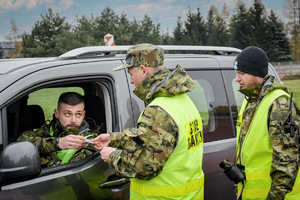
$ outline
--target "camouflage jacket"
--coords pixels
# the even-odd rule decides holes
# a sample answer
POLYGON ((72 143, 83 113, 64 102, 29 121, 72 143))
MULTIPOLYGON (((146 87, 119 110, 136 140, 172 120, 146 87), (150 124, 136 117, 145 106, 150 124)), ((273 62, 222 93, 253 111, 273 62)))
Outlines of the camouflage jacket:
MULTIPOLYGON (((94 135, 94 137, 88 137, 88 139, 94 138, 99 135, 100 127, 96 125, 93 119, 86 117, 82 124, 76 128, 64 130, 61 126, 58 120, 55 118, 51 121, 47 120, 39 129, 35 130, 29 130, 25 132, 19 137, 17 141, 29 141, 35 144, 39 153, 41 160, 41 164, 43 168, 48 167, 56 166, 57 165, 62 164, 60 159, 58 157, 56 152, 61 150, 58 145, 59 138, 72 134, 76 135, 79 134, 83 136, 94 135), (50 135, 50 128, 53 124, 53 136, 50 135)), ((80 160, 87 157, 97 150, 95 149, 93 145, 89 143, 85 143, 83 147, 77 150, 77 151, 69 161, 72 162, 80 160)))
MULTIPOLYGON (((284 125, 289 116, 289 99, 286 97, 279 97, 271 104, 268 113, 268 121, 269 137, 273 148, 272 159, 272 164, 270 174, 272 180, 272 184, 267 199, 270 200, 284 199, 285 195, 292 190, 297 175, 299 164, 299 157, 297 136, 291 137, 286 125, 284 125)), ((280 81, 276 79, 274 80, 273 84, 265 84, 269 78, 267 75, 262 82, 251 86, 245 89, 241 89, 240 92, 246 95, 246 99, 248 99, 248 104, 243 114, 243 120, 241 128, 239 145, 242 146, 248 126, 251 124, 250 119, 254 110, 257 106, 267 94, 275 89, 281 89, 289 93, 289 92, 285 85, 280 81)), ((300 111, 298 105, 294 103, 293 108, 293 116, 297 126, 299 128, 300 116, 300 111)), ((300 133, 299 132, 298 128, 296 128, 295 135, 300 133)))
MULTIPOLYGON (((115 170, 117 175, 124 177, 135 177, 141 179, 151 179, 158 175, 162 170, 165 163, 173 151, 177 143, 179 128, 168 113, 158 106, 147 106, 141 116, 136 128, 125 129, 124 132, 119 132, 111 133, 111 139, 110 146, 120 148, 109 155, 109 165, 115 170)), ((195 86, 194 82, 186 73, 183 68, 178 65, 172 74, 165 66, 142 81, 134 91, 134 93, 148 105, 157 97, 169 97, 188 92, 192 90, 195 86)))

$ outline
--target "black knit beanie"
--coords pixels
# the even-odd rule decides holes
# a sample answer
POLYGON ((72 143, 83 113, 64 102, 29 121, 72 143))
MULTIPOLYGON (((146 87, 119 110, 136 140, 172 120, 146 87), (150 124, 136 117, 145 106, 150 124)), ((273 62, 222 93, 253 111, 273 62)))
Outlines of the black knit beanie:
POLYGON ((265 77, 268 73, 268 58, 265 52, 260 48, 252 46, 250 46, 241 51, 241 52, 237 57, 234 63, 234 69, 249 74, 260 77, 265 77))

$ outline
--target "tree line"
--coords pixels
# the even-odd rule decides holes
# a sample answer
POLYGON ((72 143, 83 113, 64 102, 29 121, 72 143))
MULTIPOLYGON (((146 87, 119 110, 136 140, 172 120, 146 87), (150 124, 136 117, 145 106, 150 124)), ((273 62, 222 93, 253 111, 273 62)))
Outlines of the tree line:
MULTIPOLYGON (((268 15, 261 0, 255 0, 252 6, 248 9, 242 0, 238 0, 233 15, 228 12, 225 2, 220 13, 213 5, 209 9, 206 16, 201 12, 199 7, 195 13, 189 9, 185 21, 178 15, 176 26, 173 30, 162 31, 160 23, 155 24, 151 18, 147 15, 140 21, 128 19, 125 13, 117 15, 111 8, 107 7, 101 12, 100 16, 94 16, 92 13, 90 17, 82 16, 80 17, 76 16, 76 25, 71 25, 61 16, 50 8, 47 14, 41 15, 41 19, 34 24, 31 33, 25 33, 21 34, 22 40, 22 44, 19 48, 18 57, 45 57, 58 56, 66 52, 75 48, 87 46, 104 46, 104 36, 108 33, 114 35, 114 39, 115 45, 132 45, 145 42, 160 45, 196 45, 219 46, 229 46, 243 49, 248 46, 257 46, 265 50, 268 56, 270 61, 285 61, 292 60, 292 47, 285 31, 283 21, 271 10, 268 15)), ((16 38, 16 36, 10 36, 10 38, 16 38)))

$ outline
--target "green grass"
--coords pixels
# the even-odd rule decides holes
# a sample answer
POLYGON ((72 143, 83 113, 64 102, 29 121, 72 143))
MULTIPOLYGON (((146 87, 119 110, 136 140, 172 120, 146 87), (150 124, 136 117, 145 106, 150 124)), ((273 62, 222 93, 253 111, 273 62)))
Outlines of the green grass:
POLYGON ((63 93, 66 92, 76 92, 82 95, 84 95, 84 91, 81 88, 77 87, 70 87, 66 88, 56 88, 42 89, 37 91, 30 94, 29 95, 28 104, 31 105, 40 105, 43 109, 45 116, 46 121, 47 119, 52 120, 52 116, 54 112, 54 109, 56 109, 59 96, 63 93))
POLYGON ((296 79, 292 80, 284 80, 282 81, 287 87, 292 93, 293 91, 293 99, 296 100, 296 101, 299 105, 300 101, 300 79, 296 79))

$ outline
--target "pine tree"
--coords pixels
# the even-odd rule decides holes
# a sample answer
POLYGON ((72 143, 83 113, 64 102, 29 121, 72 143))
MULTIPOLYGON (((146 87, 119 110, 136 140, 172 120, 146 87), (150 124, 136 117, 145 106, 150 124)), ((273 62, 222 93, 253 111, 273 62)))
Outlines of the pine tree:
POLYGON ((138 30, 140 38, 138 38, 140 44, 141 43, 145 43, 158 44, 161 42, 160 39, 160 24, 155 25, 151 19, 148 15, 145 15, 143 19, 140 21, 138 30))
POLYGON ((229 33, 226 21, 226 19, 220 14, 218 12, 215 18, 216 24, 214 34, 213 32, 214 38, 214 45, 221 46, 228 46, 229 44, 229 33))
POLYGON ((173 36, 172 43, 173 45, 177 45, 184 44, 184 37, 183 28, 183 24, 181 20, 181 16, 178 16, 177 19, 177 25, 173 30, 173 36))
POLYGON ((291 40, 290 42, 292 46, 292 56, 294 60, 298 60, 300 59, 300 55, 299 51, 300 47, 300 28, 299 30, 300 22, 300 1, 298 0, 284 0, 283 10, 284 16, 286 16, 290 20, 287 24, 287 28, 288 32, 291 36, 291 40))
POLYGON ((266 13, 265 8, 261 0, 254 0, 254 4, 250 7, 249 12, 249 19, 250 23, 252 40, 251 39, 250 45, 252 45, 260 47, 263 49, 268 49, 268 43, 272 33, 268 32, 267 21, 266 13))
POLYGON ((126 14, 122 13, 122 14, 119 18, 118 24, 117 27, 118 27, 116 31, 116 35, 114 35, 115 41, 116 44, 121 45, 129 45, 133 44, 131 43, 133 39, 133 34, 130 30, 130 22, 127 17, 126 14))
MULTIPOLYGON (((94 27, 93 36, 99 44, 100 45, 104 45, 104 36, 107 34, 112 34, 117 40, 117 36, 116 34, 118 27, 119 18, 111 8, 107 7, 101 12, 101 16, 95 18, 95 23, 94 27)), ((115 44, 117 44, 116 41, 115 44)))
POLYGON ((165 34, 163 31, 161 38, 162 44, 163 45, 171 45, 172 43, 172 38, 169 33, 168 28, 165 34))
POLYGON ((291 50, 291 46, 287 37, 284 31, 284 25, 282 21, 278 18, 273 11, 272 9, 268 18, 269 20, 269 25, 270 29, 273 34, 272 35, 271 42, 273 45, 269 50, 267 53, 270 61, 288 61, 292 59, 291 50))
POLYGON ((191 12, 191 9, 189 9, 189 11, 187 15, 187 21, 185 21, 185 31, 184 33, 186 41, 185 40, 186 45, 206 45, 207 41, 207 28, 204 21, 203 17, 201 15, 200 10, 201 9, 197 8, 197 13, 195 14, 191 12))
POLYGON ((231 46, 241 49, 243 49, 250 45, 252 40, 250 32, 251 32, 250 24, 249 19, 249 13, 246 7, 244 2, 242 0, 238 0, 236 9, 236 14, 233 14, 232 19, 231 17, 230 31, 231 35, 230 33, 231 38, 230 40, 231 46))
POLYGON ((76 40, 80 45, 80 47, 89 46, 94 46, 98 45, 98 43, 94 37, 95 27, 95 19, 93 15, 93 13, 90 18, 89 18, 84 15, 80 18, 77 16, 76 15, 76 20, 77 24, 73 29, 74 37, 76 40))
POLYGON ((212 5, 209 10, 208 12, 207 21, 206 25, 207 29, 208 36, 207 43, 208 46, 211 46, 215 44, 215 39, 213 35, 213 32, 214 34, 216 28, 215 21, 215 16, 217 12, 217 9, 212 5))
POLYGON ((46 16, 41 15, 42 20, 36 22, 32 30, 31 34, 24 33, 22 37, 23 39, 22 49, 22 53, 24 57, 45 57, 58 56, 62 54, 59 48, 57 48, 57 37, 64 32, 69 31, 71 27, 68 23, 65 23, 65 17, 60 17, 58 13, 54 14, 50 7, 48 10, 49 13, 45 15, 46 16))

